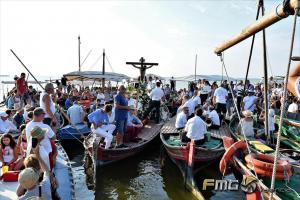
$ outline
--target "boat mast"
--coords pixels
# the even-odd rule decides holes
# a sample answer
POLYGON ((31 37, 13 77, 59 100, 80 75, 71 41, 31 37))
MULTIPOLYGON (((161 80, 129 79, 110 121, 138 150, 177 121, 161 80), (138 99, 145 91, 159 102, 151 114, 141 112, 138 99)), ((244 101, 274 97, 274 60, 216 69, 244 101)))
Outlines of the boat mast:
POLYGON ((103 59, 102 72, 103 77, 102 80, 102 88, 106 87, 105 86, 105 77, 104 79, 105 71, 105 49, 103 49, 103 57, 102 55, 103 59))
POLYGON ((78 36, 78 58, 79 64, 78 62, 79 66, 79 73, 81 71, 81 67, 80 54, 80 44, 81 44, 80 40, 80 36, 78 36))
MULTIPOLYGON (((266 45, 266 38, 265 29, 262 30, 263 38, 263 53, 264 71, 264 101, 265 119, 265 133, 267 136, 267 141, 270 141, 269 124, 269 108, 268 103, 269 105, 268 98, 269 89, 268 78, 268 70, 267 61, 267 57, 266 50, 267 52, 266 45)), ((262 12, 262 16, 264 16, 264 12, 265 10, 264 6, 264 2, 263 0, 259 0, 259 5, 261 8, 262 12)))
POLYGON ((197 55, 196 53, 195 60, 195 84, 196 82, 196 77, 197 63, 197 55))

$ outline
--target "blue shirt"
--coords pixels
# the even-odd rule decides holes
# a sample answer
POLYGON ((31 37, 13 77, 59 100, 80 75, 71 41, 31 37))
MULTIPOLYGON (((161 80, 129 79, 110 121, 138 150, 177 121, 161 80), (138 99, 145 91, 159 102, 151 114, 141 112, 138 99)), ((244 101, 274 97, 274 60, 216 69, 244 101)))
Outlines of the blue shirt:
POLYGON ((97 109, 97 110, 93 112, 88 115, 88 119, 90 123, 95 123, 97 126, 101 124, 99 123, 107 123, 105 124, 109 123, 109 119, 107 113, 106 113, 101 109, 97 109))
MULTIPOLYGON (((115 120, 126 120, 128 116, 128 110, 126 109, 121 109, 115 108, 115 120)), ((128 106, 128 100, 122 95, 118 93, 115 98, 115 104, 121 105, 122 106, 128 106)))
POLYGON ((65 102, 65 108, 68 109, 73 105, 71 100, 69 99, 71 98, 67 98, 65 102))
POLYGON ((132 126, 134 124, 142 124, 141 120, 136 116, 132 114, 129 112, 128 111, 128 115, 127 126, 132 126))

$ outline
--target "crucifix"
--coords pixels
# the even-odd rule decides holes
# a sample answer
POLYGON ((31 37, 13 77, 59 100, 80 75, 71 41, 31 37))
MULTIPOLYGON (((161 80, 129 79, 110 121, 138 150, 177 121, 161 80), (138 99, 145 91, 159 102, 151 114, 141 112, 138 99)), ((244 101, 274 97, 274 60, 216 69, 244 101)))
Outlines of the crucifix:
POLYGON ((142 82, 144 82, 145 75, 146 73, 146 69, 148 69, 152 67, 152 66, 156 66, 159 64, 157 63, 146 63, 144 58, 142 56, 139 61, 141 62, 126 62, 127 65, 132 65, 134 67, 139 69, 140 71, 140 77, 142 82))

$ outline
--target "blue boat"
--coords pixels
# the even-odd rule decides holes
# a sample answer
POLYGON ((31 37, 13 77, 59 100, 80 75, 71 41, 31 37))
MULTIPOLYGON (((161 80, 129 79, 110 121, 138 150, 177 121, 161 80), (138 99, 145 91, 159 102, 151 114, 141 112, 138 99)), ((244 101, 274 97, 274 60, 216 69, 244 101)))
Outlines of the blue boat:
POLYGON ((72 125, 68 125, 60 129, 59 130, 57 134, 58 139, 61 140, 79 140, 83 139, 80 137, 85 136, 87 136, 91 131, 89 127, 85 124, 83 123, 79 123, 81 124, 75 124, 73 127, 72 125))

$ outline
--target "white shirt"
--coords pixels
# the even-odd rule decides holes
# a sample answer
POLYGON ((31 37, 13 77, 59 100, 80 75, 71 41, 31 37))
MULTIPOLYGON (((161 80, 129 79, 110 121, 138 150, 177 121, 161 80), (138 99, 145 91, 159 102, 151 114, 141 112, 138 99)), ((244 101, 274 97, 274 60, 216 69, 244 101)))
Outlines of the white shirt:
POLYGON ((40 107, 44 109, 42 110, 44 110, 46 114, 45 113, 45 118, 49 118, 50 117, 46 110, 46 106, 44 100, 43 102, 43 98, 45 95, 49 95, 50 99, 50 111, 54 114, 56 112, 55 105, 51 97, 48 93, 44 92, 42 94, 41 92, 40 99, 40 107))
POLYGON ((187 130, 187 134, 186 136, 191 139, 198 140, 204 139, 204 134, 205 134, 207 130, 205 122, 198 116, 194 116, 194 117, 188 120, 185 129, 186 132, 187 130))
POLYGON ((269 131, 275 131, 275 113, 274 109, 269 109, 269 113, 267 114, 269 114, 268 118, 269 124, 269 131))
POLYGON ((298 111, 298 105, 295 103, 291 103, 293 104, 290 104, 288 108, 288 112, 297 113, 298 111))
POLYGON ((189 113, 189 115, 193 114, 195 110, 195 105, 192 99, 190 99, 186 102, 185 102, 183 107, 188 107, 189 113))
POLYGON ((255 96, 246 96, 246 98, 245 96, 243 100, 244 104, 244 110, 249 110, 253 112, 255 107, 254 106, 257 99, 257 97, 255 96))
POLYGON ((50 126, 47 125, 42 122, 38 122, 30 121, 26 126, 26 132, 27 144, 27 148, 26 155, 29 155, 32 147, 32 141, 31 130, 36 126, 38 126, 43 129, 47 129, 48 130, 45 135, 44 139, 40 142, 40 145, 44 147, 46 152, 49 154, 51 151, 52 153, 52 149, 51 145, 50 140, 55 135, 53 131, 50 126))
POLYGON ((156 101, 160 101, 163 96, 164 96, 164 92, 163 91, 160 87, 155 87, 157 88, 154 88, 151 92, 149 96, 150 96, 151 100, 156 101))
POLYGON ((201 100, 199 96, 194 96, 193 95, 192 100, 194 103, 195 107, 199 106, 201 104, 201 100))
POLYGON ((228 95, 228 93, 226 89, 222 87, 218 87, 215 91, 214 93, 214 97, 216 97, 216 103, 226 104, 226 99, 228 95))
POLYGON ((11 123, 8 119, 4 121, 0 118, 0 132, 1 134, 6 133, 7 133, 11 130, 16 130, 16 128, 13 128, 11 123))
POLYGON ((214 110, 213 109, 210 113, 209 111, 208 118, 211 119, 213 125, 221 126, 220 125, 220 121, 218 113, 214 110))
POLYGON ((81 106, 77 104, 73 104, 67 111, 68 116, 70 116, 71 123, 74 124, 82 123, 82 117, 81 117, 83 112, 84 112, 81 106))
POLYGON ((100 104, 103 105, 105 104, 105 95, 103 93, 99 93, 98 95, 97 93, 97 99, 100 99, 100 104))
POLYGON ((202 87, 201 94, 209 94, 211 91, 211 86, 207 85, 205 85, 202 87))
POLYGON ((175 123, 175 127, 178 128, 184 128, 187 122, 187 115, 183 112, 185 111, 181 111, 181 112, 177 114, 175 123))

